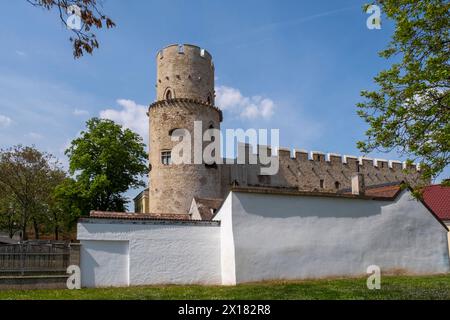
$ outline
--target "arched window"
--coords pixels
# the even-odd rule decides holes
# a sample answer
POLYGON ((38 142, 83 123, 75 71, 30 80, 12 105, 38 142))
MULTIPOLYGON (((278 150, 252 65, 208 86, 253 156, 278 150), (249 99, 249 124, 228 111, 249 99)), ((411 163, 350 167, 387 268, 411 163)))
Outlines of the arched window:
POLYGON ((336 181, 335 183, 335 187, 336 189, 340 189, 340 182, 336 181))
POLYGON ((169 90, 167 90, 165 95, 165 99, 168 100, 172 99, 172 92, 169 88, 169 90))
POLYGON ((211 104, 211 97, 209 94, 207 98, 207 103, 210 104, 211 104))

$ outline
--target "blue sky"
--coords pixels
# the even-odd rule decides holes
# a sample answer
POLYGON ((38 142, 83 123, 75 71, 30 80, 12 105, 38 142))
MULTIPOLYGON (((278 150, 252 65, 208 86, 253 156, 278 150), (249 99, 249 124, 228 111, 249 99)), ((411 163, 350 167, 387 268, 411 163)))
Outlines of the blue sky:
MULTIPOLYGON (((87 118, 101 115, 115 119, 141 133, 147 132, 146 106, 155 100, 155 55, 160 48, 173 43, 193 43, 205 48, 213 55, 216 69, 216 86, 222 94, 218 100, 225 104, 223 128, 280 128, 280 145, 286 147, 359 155, 355 142, 364 137, 366 125, 356 114, 356 103, 361 101, 359 90, 375 88, 372 77, 390 64, 376 54, 388 44, 394 25, 382 17, 382 30, 369 30, 366 26, 367 15, 362 11, 363 1, 350 0, 332 1, 226 1, 222 0, 162 1, 103 1, 104 11, 117 23, 117 28, 97 33, 101 49, 78 60, 73 60, 71 44, 68 40, 70 35, 56 15, 32 6, 24 0, 3 3, 3 15, 0 21, 0 36, 2 43, 0 54, 0 148, 20 143, 32 144, 57 156, 63 163, 67 163, 63 152, 69 143, 83 128, 87 118), (251 105, 262 108, 261 100, 271 109, 262 115, 241 111, 251 105)), ((388 154, 373 153, 369 156, 391 159, 403 159, 394 153, 388 154)), ((448 170, 440 178, 450 175, 448 170)))

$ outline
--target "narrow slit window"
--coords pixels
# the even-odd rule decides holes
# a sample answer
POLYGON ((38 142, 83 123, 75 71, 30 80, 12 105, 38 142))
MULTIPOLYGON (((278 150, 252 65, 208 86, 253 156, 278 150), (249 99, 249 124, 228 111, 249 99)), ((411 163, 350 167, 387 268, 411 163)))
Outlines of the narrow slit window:
POLYGON ((172 99, 172 94, 171 90, 167 90, 165 99, 168 100, 172 99))
POLYGON ((322 188, 323 190, 324 186, 324 180, 322 179, 320 179, 320 188, 322 188))

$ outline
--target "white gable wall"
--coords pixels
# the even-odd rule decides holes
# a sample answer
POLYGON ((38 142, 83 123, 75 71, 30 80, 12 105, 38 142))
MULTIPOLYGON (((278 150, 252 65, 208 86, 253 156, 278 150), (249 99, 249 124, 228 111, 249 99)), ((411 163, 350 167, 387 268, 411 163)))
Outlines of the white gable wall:
POLYGON ((231 192, 231 208, 224 207, 219 214, 222 221, 222 229, 231 229, 234 243, 235 269, 236 283, 272 279, 294 279, 365 274, 367 266, 374 264, 380 266, 382 272, 403 271, 410 273, 440 273, 449 271, 449 261, 447 239, 447 231, 420 202, 413 200, 409 192, 405 190, 394 202, 341 198, 231 192))

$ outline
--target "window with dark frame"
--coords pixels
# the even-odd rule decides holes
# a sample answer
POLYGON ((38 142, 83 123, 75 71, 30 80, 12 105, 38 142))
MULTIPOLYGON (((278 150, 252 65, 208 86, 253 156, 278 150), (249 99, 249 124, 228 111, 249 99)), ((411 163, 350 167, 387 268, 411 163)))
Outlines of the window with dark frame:
POLYGON ((161 154, 161 163, 164 165, 170 165, 172 164, 171 157, 171 151, 162 151, 161 154))

